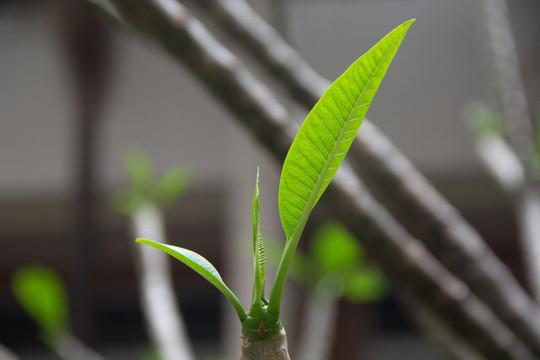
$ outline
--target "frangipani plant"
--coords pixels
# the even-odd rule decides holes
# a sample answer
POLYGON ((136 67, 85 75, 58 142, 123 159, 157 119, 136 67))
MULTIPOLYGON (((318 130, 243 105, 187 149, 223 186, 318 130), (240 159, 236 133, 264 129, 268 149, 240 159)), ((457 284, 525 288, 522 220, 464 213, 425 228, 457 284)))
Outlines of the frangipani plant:
POLYGON ((259 178, 258 173, 253 204, 253 245, 254 271, 253 294, 250 309, 246 312, 238 299, 226 285, 217 271, 208 261, 198 254, 186 249, 143 239, 137 241, 157 248, 177 258, 204 277, 227 297, 233 306, 242 325, 241 359, 289 359, 285 331, 279 318, 282 294, 293 256, 309 216, 312 210, 324 192, 338 169, 354 139, 375 94, 391 62, 404 37, 414 20, 409 20, 395 29, 349 67, 328 89, 308 115, 292 144, 284 162, 279 186, 278 203, 281 220, 287 239, 271 290, 269 298, 264 297, 265 269, 265 262, 264 248, 259 228, 259 178))

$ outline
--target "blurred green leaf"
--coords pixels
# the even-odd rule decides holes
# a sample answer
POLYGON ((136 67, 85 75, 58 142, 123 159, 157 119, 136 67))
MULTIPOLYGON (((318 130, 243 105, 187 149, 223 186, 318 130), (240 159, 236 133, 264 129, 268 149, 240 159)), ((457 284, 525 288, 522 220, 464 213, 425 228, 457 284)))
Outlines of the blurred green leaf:
POLYGON ((140 356, 141 360, 163 360, 158 351, 154 346, 145 346, 140 352, 140 356))
POLYGON ((26 266, 16 271, 12 278, 12 290, 17 300, 21 306, 27 313, 38 325, 41 328, 46 339, 53 341, 65 331, 67 323, 67 299, 65 290, 61 281, 54 271, 47 267, 35 265, 36 266, 26 266))
MULTIPOLYGON (((320 270, 317 269, 311 256, 309 256, 298 249, 295 253, 289 272, 289 276, 300 285, 311 289, 314 285, 320 275, 320 270)), ((265 243, 265 252, 268 263, 276 267, 278 266, 282 253, 284 249, 284 245, 278 240, 265 237, 264 241, 265 243)))
POLYGON ((186 170, 179 168, 173 168, 166 172, 159 181, 157 181, 154 187, 154 201, 161 206, 165 206, 170 204, 189 187, 190 181, 190 176, 186 170))
POLYGON ((128 189, 123 189, 116 192, 113 196, 113 205, 116 210, 121 213, 128 215, 132 213, 141 206, 145 203, 146 199, 143 195, 132 188, 128 189))
POLYGON ((502 115, 492 109, 485 103, 478 101, 474 101, 465 105, 463 112, 466 124, 472 133, 477 136, 489 134, 501 134, 504 132, 502 115))
POLYGON ((364 263, 364 251, 358 240, 341 225, 337 223, 328 223, 317 229, 313 237, 311 248, 311 252, 313 259, 313 268, 318 270, 319 276, 317 287, 317 292, 321 294, 326 291, 326 296, 340 296, 351 302, 369 302, 379 300, 385 293, 385 281, 383 276, 377 268, 364 263))
POLYGON ((341 225, 335 223, 331 223, 323 226, 317 230, 313 237, 311 248, 311 252, 315 260, 324 272, 341 270, 349 268, 358 262, 363 257, 363 251, 357 240, 341 225))
POLYGON ((138 149, 131 149, 125 156, 124 163, 127 174, 131 184, 130 188, 117 191, 113 196, 113 205, 115 209, 121 213, 129 215, 149 202, 151 202, 155 205, 162 208, 170 204, 187 189, 190 183, 190 177, 187 171, 179 167, 170 169, 157 181, 153 179, 152 167, 150 161, 143 151, 138 149))
POLYGON ((138 149, 131 149, 126 154, 124 162, 125 166, 128 176, 133 188, 144 191, 148 191, 149 188, 152 181, 152 175, 153 171, 149 160, 146 154, 142 150, 138 149))
POLYGON ((358 268, 357 271, 353 272, 346 282, 343 297, 348 301, 361 303, 377 301, 381 299, 386 293, 386 283, 384 278, 380 271, 376 268, 367 266, 363 266, 362 268, 358 268))

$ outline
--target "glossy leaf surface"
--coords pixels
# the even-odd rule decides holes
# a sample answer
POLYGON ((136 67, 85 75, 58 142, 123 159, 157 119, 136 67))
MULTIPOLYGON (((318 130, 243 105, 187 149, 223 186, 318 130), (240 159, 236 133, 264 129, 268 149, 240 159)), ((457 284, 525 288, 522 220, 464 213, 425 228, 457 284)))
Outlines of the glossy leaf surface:
POLYGON ((21 268, 14 275, 12 281, 12 289, 15 296, 21 306, 28 314, 42 329, 47 340, 54 341, 55 337, 65 330, 67 319, 67 301, 65 289, 61 281, 54 271, 47 267, 34 265, 21 268))
POLYGON ((282 223, 288 240, 299 224, 305 223, 309 214, 332 179, 352 143, 382 79, 407 31, 414 20, 410 20, 395 29, 355 62, 333 83, 307 116, 292 145, 284 162, 279 189, 279 207, 282 223))
POLYGON ((235 309, 241 321, 242 321, 246 318, 246 314, 241 304, 237 298, 225 284, 218 272, 210 262, 200 255, 190 250, 183 248, 164 244, 150 240, 140 238, 135 241, 148 245, 165 252, 179 260, 203 277, 213 285, 228 298, 235 309))

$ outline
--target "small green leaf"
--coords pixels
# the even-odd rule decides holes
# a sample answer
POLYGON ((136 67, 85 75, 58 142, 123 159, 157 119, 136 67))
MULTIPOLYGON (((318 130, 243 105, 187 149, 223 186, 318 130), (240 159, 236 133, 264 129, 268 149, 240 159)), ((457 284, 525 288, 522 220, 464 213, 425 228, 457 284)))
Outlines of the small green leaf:
POLYGON ((362 268, 353 273, 347 280, 344 291, 343 296, 348 301, 360 303, 372 302, 380 300, 386 293, 386 283, 384 278, 380 271, 376 268, 368 266, 362 266, 362 268))
POLYGON ((395 29, 348 68, 328 89, 308 115, 292 144, 284 163, 279 188, 279 210, 285 232, 288 240, 301 223, 305 223, 309 214, 329 184, 346 154, 358 130, 376 92, 392 60, 413 20, 409 20, 395 29))
POLYGON ((485 103, 478 101, 468 102, 464 108, 463 113, 466 124, 474 136, 481 136, 493 134, 503 134, 503 121, 501 115, 494 111, 485 103))
POLYGON ((343 269, 348 269, 359 261, 363 255, 362 249, 357 240, 342 226, 338 224, 332 223, 323 226, 317 230, 313 237, 311 248, 311 252, 315 260, 324 272, 333 271, 339 271, 343 269))
POLYGON ((173 168, 165 173, 155 186, 155 202, 161 206, 165 206, 171 203, 189 187, 189 176, 187 172, 180 168, 173 168))
POLYGON ((113 194, 113 205, 116 210, 121 213, 127 215, 131 214, 142 206, 147 201, 145 196, 141 192, 131 188, 129 189, 122 189, 113 194))
POLYGON ((149 160, 145 153, 141 150, 137 149, 132 149, 126 154, 124 162, 125 166, 128 176, 133 188, 144 191, 148 190, 152 180, 152 168, 149 160))
POLYGON ((42 266, 26 266, 16 271, 12 279, 12 290, 17 300, 21 306, 28 314, 41 328, 46 339, 53 342, 59 335, 65 331, 67 320, 67 302, 65 290, 61 281, 55 273, 49 268, 42 266))
POLYGON ((259 210, 260 206, 259 195, 259 168, 257 168, 257 174, 255 192, 252 205, 253 231, 253 248, 254 270, 254 278, 253 291, 252 304, 258 303, 263 299, 266 265, 266 261, 264 245, 260 230, 260 219, 259 210))
POLYGON ((182 262, 207 280, 226 296, 235 309, 241 321, 243 321, 246 317, 246 313, 238 299, 234 294, 225 284, 217 271, 210 262, 200 255, 190 250, 170 245, 163 244, 150 240, 138 238, 136 241, 156 248, 174 257, 182 262))

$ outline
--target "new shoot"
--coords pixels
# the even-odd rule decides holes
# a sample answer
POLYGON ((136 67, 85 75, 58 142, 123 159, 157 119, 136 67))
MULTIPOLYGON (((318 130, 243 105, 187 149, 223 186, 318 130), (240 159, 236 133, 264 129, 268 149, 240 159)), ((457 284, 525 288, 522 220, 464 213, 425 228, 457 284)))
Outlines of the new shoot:
POLYGON ((160 249, 180 260, 204 277, 227 297, 235 309, 242 326, 241 359, 289 359, 285 333, 280 320, 280 307, 284 286, 293 256, 309 216, 312 210, 329 184, 339 167, 356 135, 375 94, 393 58, 409 28, 415 20, 409 20, 392 31, 364 55, 354 62, 327 90, 308 115, 295 138, 284 161, 279 187, 278 202, 280 217, 286 237, 286 242, 272 287, 269 299, 265 298, 263 291, 265 280, 265 262, 264 247, 259 228, 259 178, 258 171, 253 204, 253 254, 254 270, 253 293, 250 309, 246 312, 234 293, 225 284, 216 269, 203 257, 189 250, 138 238, 137 241, 160 249))

